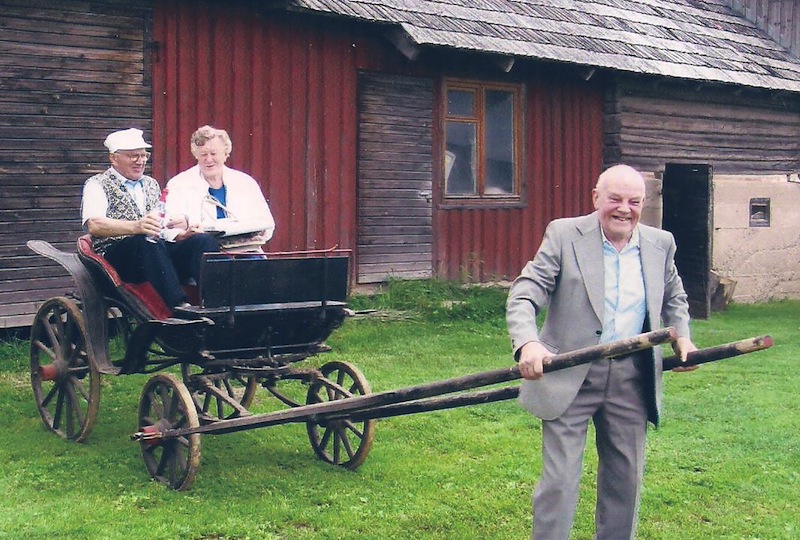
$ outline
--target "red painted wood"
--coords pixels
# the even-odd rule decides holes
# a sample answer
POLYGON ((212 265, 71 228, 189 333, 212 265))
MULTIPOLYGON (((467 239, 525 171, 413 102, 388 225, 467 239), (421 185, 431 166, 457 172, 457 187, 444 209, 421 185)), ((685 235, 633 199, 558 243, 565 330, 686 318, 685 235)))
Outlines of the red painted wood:
MULTIPOLYGON (((210 1, 164 0, 155 5, 154 35, 161 48, 154 59, 153 86, 153 174, 162 182, 195 163, 189 149, 190 134, 206 122, 229 131, 234 149, 228 164, 255 176, 269 201, 278 226, 268 250, 322 249, 335 246, 352 249, 357 243, 356 193, 357 79, 359 69, 429 76, 440 82, 440 64, 407 61, 380 36, 372 36, 363 26, 300 15, 256 10, 251 3, 222 3, 210 1)), ((602 91, 594 84, 540 71, 526 82, 524 153, 524 199, 521 207, 485 209, 438 209, 440 173, 434 175, 434 271, 446 279, 461 279, 466 275, 478 280, 514 277, 539 246, 546 224, 553 218, 584 213, 591 210, 591 188, 602 166, 602 91)), ((434 121, 435 158, 439 163, 441 140, 440 126, 434 121)), ((437 90, 436 107, 442 99, 437 90)))

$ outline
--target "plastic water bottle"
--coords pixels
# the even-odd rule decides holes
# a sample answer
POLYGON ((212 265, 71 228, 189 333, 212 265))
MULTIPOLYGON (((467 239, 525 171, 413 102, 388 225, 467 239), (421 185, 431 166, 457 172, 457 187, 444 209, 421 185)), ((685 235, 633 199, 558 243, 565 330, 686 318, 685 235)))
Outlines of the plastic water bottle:
POLYGON ((155 243, 158 239, 163 237, 165 228, 167 224, 166 215, 166 200, 168 192, 168 189, 163 189, 160 195, 157 207, 157 213, 161 228, 161 232, 159 235, 151 236, 146 237, 147 241, 155 243))

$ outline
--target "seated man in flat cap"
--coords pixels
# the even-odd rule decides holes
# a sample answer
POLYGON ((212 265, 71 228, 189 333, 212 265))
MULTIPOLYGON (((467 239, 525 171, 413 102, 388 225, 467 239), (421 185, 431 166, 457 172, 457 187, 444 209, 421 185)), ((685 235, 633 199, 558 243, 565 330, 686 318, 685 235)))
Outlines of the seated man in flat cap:
POLYGON ((216 238, 187 226, 184 215, 165 224, 167 228, 182 227, 187 229, 168 243, 162 237, 162 221, 157 211, 161 190, 157 181, 144 173, 151 145, 145 142, 142 131, 132 128, 111 133, 104 143, 109 152, 111 167, 87 180, 84 186, 82 202, 82 220, 84 228, 91 235, 94 250, 105 258, 117 271, 124 281, 134 283, 149 281, 170 308, 189 304, 180 282, 198 278, 203 253, 220 251, 216 238))

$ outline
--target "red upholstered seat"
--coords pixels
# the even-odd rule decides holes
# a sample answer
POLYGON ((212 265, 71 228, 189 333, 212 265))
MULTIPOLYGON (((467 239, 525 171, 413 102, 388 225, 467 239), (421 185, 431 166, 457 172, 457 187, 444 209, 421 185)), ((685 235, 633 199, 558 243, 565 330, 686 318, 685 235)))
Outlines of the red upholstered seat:
POLYGON ((130 283, 122 281, 117 272, 104 258, 93 250, 90 235, 84 235, 77 240, 77 248, 79 257, 85 265, 89 267, 95 274, 100 273, 104 274, 118 294, 118 298, 122 304, 130 309, 134 315, 147 319, 156 319, 163 320, 168 318, 172 315, 172 311, 165 303, 149 282, 135 283, 130 283))

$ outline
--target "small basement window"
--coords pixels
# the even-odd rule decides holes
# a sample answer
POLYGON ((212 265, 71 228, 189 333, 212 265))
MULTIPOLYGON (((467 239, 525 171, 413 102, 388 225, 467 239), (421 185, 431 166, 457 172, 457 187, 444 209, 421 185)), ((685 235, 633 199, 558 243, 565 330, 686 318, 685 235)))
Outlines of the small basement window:
POLYGON ((751 198, 749 205, 749 227, 770 227, 770 198, 751 198))

